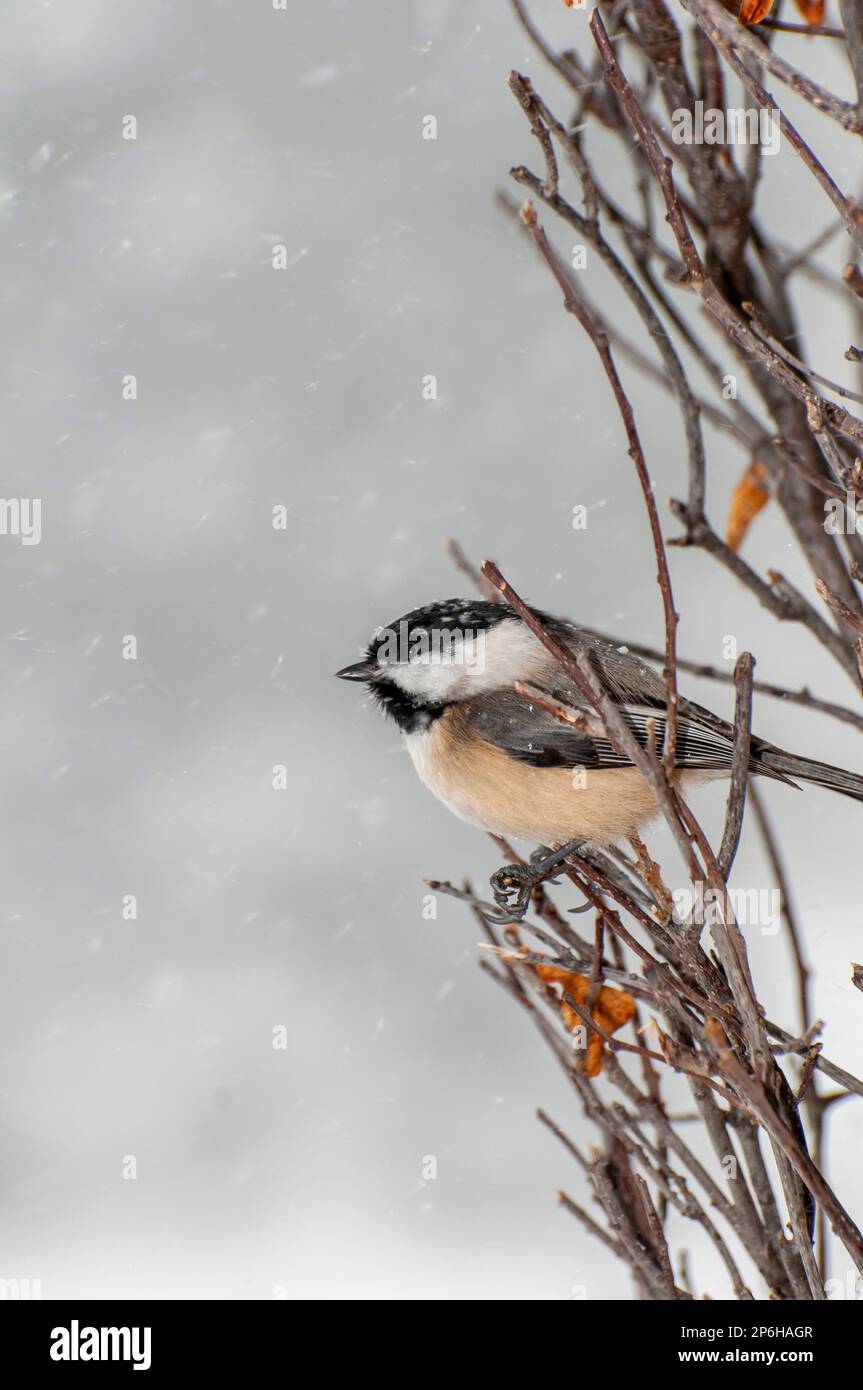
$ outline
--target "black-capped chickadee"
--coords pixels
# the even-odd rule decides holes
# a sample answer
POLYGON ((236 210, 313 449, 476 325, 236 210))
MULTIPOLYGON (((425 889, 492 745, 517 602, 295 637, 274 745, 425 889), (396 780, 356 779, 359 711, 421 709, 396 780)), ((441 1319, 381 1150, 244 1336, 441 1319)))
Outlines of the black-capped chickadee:
MULTIPOLYGON (((454 598, 412 611, 375 635, 362 661, 336 672, 339 678, 365 682, 381 708, 398 723, 416 770, 424 784, 459 817, 487 831, 551 847, 582 839, 603 846, 636 834, 658 813, 654 795, 637 768, 616 752, 600 728, 595 736, 570 727, 514 691, 515 682, 535 687, 562 704, 587 712, 585 697, 509 605, 454 598)), ((574 638, 589 650, 595 673, 643 746, 651 736, 662 750, 666 718, 666 687, 661 677, 632 654, 558 618, 532 610, 558 642, 572 649, 574 638)), ((682 790, 730 774, 734 743, 720 721, 701 706, 681 698, 677 722, 676 775, 682 790)), ((863 800, 863 777, 820 762, 791 755, 753 736, 750 771, 785 782, 796 778, 863 800)))

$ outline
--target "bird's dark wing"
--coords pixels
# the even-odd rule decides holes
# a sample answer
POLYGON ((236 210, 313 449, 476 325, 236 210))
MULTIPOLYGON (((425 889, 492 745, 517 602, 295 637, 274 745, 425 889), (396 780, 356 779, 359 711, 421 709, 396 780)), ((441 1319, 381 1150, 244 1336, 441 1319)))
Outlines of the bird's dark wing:
MULTIPOLYGON (((566 767, 607 768, 631 766, 630 760, 616 752, 607 738, 569 728, 553 715, 512 691, 498 691, 492 697, 467 702, 460 708, 477 734, 515 759, 537 767, 566 767)), ((731 767, 733 744, 732 738, 689 715, 688 709, 678 719, 676 761, 680 767, 724 770, 731 767)), ((649 720, 654 721, 656 748, 661 752, 664 746, 666 710, 650 705, 620 704, 619 708, 639 743, 646 748, 650 735, 649 720)), ((556 689, 548 691, 549 697, 583 710, 583 700, 574 701, 571 691, 556 689)))
MULTIPOLYGON (((498 691, 489 705, 482 698, 473 703, 472 718, 478 733, 515 758, 538 767, 623 767, 631 764, 615 752, 608 739, 566 727, 553 715, 531 705, 515 693, 498 691)), ((572 650, 585 649, 597 679, 626 719, 642 747, 649 742, 648 720, 653 720, 657 751, 663 752, 666 729, 666 684, 660 674, 622 646, 547 614, 538 614, 556 638, 572 650)), ((681 696, 678 708, 675 764, 681 768, 725 771, 732 767, 735 727, 702 706, 681 696)), ((584 711, 585 697, 550 655, 543 676, 534 683, 545 693, 562 704, 584 711)), ((786 756, 765 740, 752 736, 750 770, 796 787, 795 783, 771 755, 786 756)))
POLYGON ((552 715, 512 691, 496 691, 492 697, 467 701, 460 705, 459 712, 467 719, 478 736, 507 753, 510 757, 537 767, 599 767, 601 754, 595 739, 563 724, 552 715))

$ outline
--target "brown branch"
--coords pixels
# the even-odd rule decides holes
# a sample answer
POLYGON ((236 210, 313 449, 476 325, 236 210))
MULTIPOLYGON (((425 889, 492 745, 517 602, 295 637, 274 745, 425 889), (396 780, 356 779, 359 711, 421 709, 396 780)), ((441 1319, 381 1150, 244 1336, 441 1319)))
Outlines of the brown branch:
POLYGON ((675 837, 684 859, 697 878, 699 871, 690 840, 681 821, 678 799, 662 765, 640 746, 612 700, 597 682, 586 649, 576 656, 547 632, 540 621, 507 581, 493 562, 487 561, 482 564, 482 573, 491 580, 534 634, 551 653, 603 721, 612 745, 640 770, 648 783, 675 837))
POLYGON ((812 1015, 812 1008, 810 996, 810 971, 803 954, 802 934, 791 905, 790 885, 775 837, 760 792, 752 785, 749 795, 770 866, 779 888, 780 896, 780 911, 788 932, 798 984, 798 1004, 800 1027, 803 1032, 809 1027, 812 1015))
POLYGON ((863 11, 858 0, 839 0, 839 6, 849 59, 854 76, 857 93, 857 111, 863 120, 863 11))
POLYGON ((727 879, 736 855, 741 833, 749 775, 751 737, 753 659, 750 653, 744 652, 737 661, 734 673, 736 692, 735 717, 735 736, 730 787, 722 842, 717 858, 722 877, 727 879))
POLYGON ((863 121, 856 105, 842 100, 815 82, 769 48, 753 30, 744 26, 715 0, 680 0, 681 5, 692 15, 713 44, 724 51, 738 49, 748 54, 759 66, 764 67, 801 97, 850 132, 863 133, 863 121))
POLYGON ((830 1187, 799 1142, 781 1121, 768 1103, 762 1089, 752 1077, 748 1075, 734 1054, 720 1025, 713 1020, 706 1025, 708 1035, 723 1064, 724 1069, 732 1078, 738 1091, 746 1100, 761 1123, 801 1176, 813 1198, 821 1204, 835 1233, 842 1242, 859 1271, 863 1274, 863 1236, 840 1203, 830 1187))
POLYGON ((653 489, 635 422, 633 410, 620 380, 608 341, 601 329, 590 317, 583 304, 575 295, 568 281, 558 277, 555 258, 551 253, 545 232, 538 222, 532 204, 527 203, 522 211, 522 217, 540 253, 546 261, 563 294, 565 308, 575 317, 592 341, 612 389, 625 428, 629 455, 635 466, 647 510, 657 567, 657 580, 661 593, 665 622, 666 658, 663 672, 667 690, 667 721, 664 760, 667 772, 673 768, 676 752, 677 707, 678 703, 676 664, 676 632, 679 619, 674 605, 669 568, 653 489))
MULTIPOLYGON (((719 291, 708 274, 689 229, 671 173, 671 162, 662 154, 655 133, 643 115, 641 108, 614 54, 599 12, 595 10, 591 17, 590 27, 605 67, 608 82, 616 92, 636 132, 659 184, 667 207, 667 219, 674 233, 686 270, 687 282, 697 290, 709 310, 733 340, 794 396, 805 404, 815 398, 832 426, 863 444, 863 423, 841 407, 822 399, 764 344, 719 291)), ((863 248, 863 218, 860 227, 855 229, 863 248)), ((848 217, 848 204, 839 194, 844 216, 848 217)))
MULTIPOLYGON (((731 673, 678 658, 675 611, 661 527, 631 406, 614 361, 625 356, 648 381, 677 396, 688 446, 689 500, 671 507, 684 528, 680 541, 709 553, 776 617, 806 630, 851 674, 857 674, 852 639, 863 636, 863 606, 852 580, 863 578, 863 546, 856 535, 833 536, 824 525, 823 497, 849 502, 863 486, 853 455, 863 451, 863 422, 818 391, 856 398, 803 358, 788 282, 795 271, 832 281, 811 259, 838 229, 835 223, 798 252, 757 225, 753 211, 761 168, 757 150, 736 163, 733 150, 671 146, 652 109, 656 91, 671 112, 701 99, 724 107, 727 66, 766 102, 755 59, 772 52, 728 15, 727 39, 697 29, 695 84, 667 0, 616 0, 590 21, 597 50, 592 66, 574 54, 556 55, 532 23, 521 0, 512 0, 517 19, 577 97, 575 115, 564 126, 525 77, 513 72, 509 81, 542 152, 544 178, 519 165, 513 176, 593 249, 649 333, 649 354, 619 334, 604 300, 593 303, 526 203, 518 225, 561 290, 565 307, 591 339, 610 383, 647 507, 665 619, 665 650, 627 643, 633 653, 662 665, 672 715, 679 668, 735 684, 735 725, 714 722, 734 739, 733 768, 721 844, 715 852, 672 776, 675 739, 636 741, 583 642, 558 642, 490 561, 479 571, 451 544, 453 562, 486 597, 506 599, 572 682, 571 704, 522 680, 515 691, 566 728, 605 738, 642 773, 664 817, 696 892, 711 888, 721 904, 707 934, 697 911, 680 910, 651 853, 638 840, 634 862, 620 851, 584 846, 546 870, 577 890, 575 912, 596 912, 592 942, 577 933, 548 881, 531 892, 529 916, 515 929, 469 889, 436 884, 471 904, 498 965, 487 971, 533 1018, 602 1141, 603 1151, 588 1157, 546 1118, 594 1191, 605 1217, 601 1224, 570 1196, 560 1201, 607 1249, 629 1265, 641 1297, 690 1298, 689 1280, 677 1282, 665 1227, 666 1208, 701 1224, 722 1259, 736 1298, 752 1298, 749 1278, 736 1265, 720 1230, 727 1225, 773 1298, 822 1299, 823 1283, 809 1238, 810 1196, 822 1231, 826 1216, 856 1257, 860 1235, 822 1175, 823 1118, 836 1099, 863 1094, 863 1083, 824 1057, 810 1010, 809 976, 776 838, 748 781, 752 695, 757 690, 826 713, 859 730, 863 714, 754 678, 748 653, 731 673), (766 466, 772 492, 817 580, 822 609, 763 560, 757 570, 729 548, 706 518, 702 417, 766 466), (744 937, 725 887, 740 839, 747 794, 763 835, 796 964, 802 1037, 767 1020, 758 1001, 744 937), (734 399, 719 409, 693 391, 688 372, 715 382, 725 369, 704 348, 694 315, 676 307, 676 292, 690 290, 751 378, 761 398, 754 410, 734 399), (610 131, 631 159, 636 213, 605 191, 602 166, 587 159, 591 125, 610 131), (615 1037, 595 1018, 602 985, 624 988, 638 1004, 634 1043, 615 1037), (661 1096, 669 1066, 680 1072, 701 1123, 697 1156, 678 1131, 687 1114, 671 1116, 661 1096), (604 1043, 604 1077, 595 1084, 574 1058, 568 1032, 576 1017, 604 1043), (576 997, 543 986, 535 971, 545 963, 585 977, 576 997), (636 43, 644 66, 637 96, 620 69, 609 34, 624 47, 636 43), (692 195, 678 193, 667 152, 686 170, 692 195), (583 200, 583 214, 564 194, 570 168, 583 200), (663 208, 675 239, 662 246, 655 208, 663 208), (631 1079, 629 1057, 641 1061, 642 1085, 631 1079), (819 1073, 843 1089, 821 1095, 819 1073), (762 1130, 771 1144, 775 1168, 760 1148, 762 1130), (795 1075, 795 1096, 777 1060, 795 1075), (806 1116, 809 1153, 797 1108, 806 1116), (791 1230, 783 1230, 782 1194, 791 1230)), ((784 116, 781 130, 842 213, 844 228, 861 235, 863 220, 784 116)), ((710 14, 717 7, 694 0, 686 7, 710 14)), ((513 862, 524 863, 502 840, 495 841, 513 862)), ((810 82, 807 100, 823 91, 810 82)))
MULTIPOLYGON (((863 732, 863 716, 846 707, 814 696, 806 687, 796 690, 764 681, 753 681, 752 688, 754 693, 758 693, 826 715, 863 732)), ((725 684, 734 684, 734 674, 709 663, 698 662, 678 655, 677 661, 678 669, 693 675, 725 684)), ((617 646, 623 646, 634 655, 652 662, 662 662, 663 654, 655 648, 591 629, 585 629, 588 633, 617 646)))

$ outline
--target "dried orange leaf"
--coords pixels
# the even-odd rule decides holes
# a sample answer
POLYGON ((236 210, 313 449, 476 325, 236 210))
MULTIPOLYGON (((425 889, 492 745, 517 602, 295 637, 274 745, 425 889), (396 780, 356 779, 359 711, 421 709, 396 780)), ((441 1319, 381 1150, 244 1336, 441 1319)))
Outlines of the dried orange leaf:
POLYGON ((599 1035, 592 1032, 589 1037, 586 1050, 585 1074, 591 1078, 598 1076, 602 1072, 603 1058, 603 1042, 599 1035))
POLYGON ((586 976, 554 966, 538 964, 533 968, 538 977, 547 983, 559 983, 565 986, 567 992, 581 1004, 586 998, 589 988, 589 980, 586 976))
POLYGON ((752 25, 760 23, 770 12, 773 6, 773 0, 742 0, 739 13, 740 22, 746 25, 752 25))
POLYGON ((608 1018, 610 1026, 603 1024, 607 1032, 614 1032, 621 1028, 634 1019, 636 1014, 636 1004, 634 998, 624 991, 603 986, 600 990, 597 1003, 598 1021, 602 1022, 602 1018, 608 1018))
POLYGON ((737 484, 733 492, 726 527, 726 541, 731 549, 737 552, 742 544, 753 520, 769 500, 770 493, 766 483, 766 471, 760 462, 753 460, 737 484))
MULTIPOLYGON (((611 1034, 633 1020, 636 1014, 635 999, 624 991, 603 986, 599 990, 591 1015, 604 1033, 611 1034)), ((534 969, 538 977, 547 983, 556 983, 581 1006, 585 1006, 591 987, 591 981, 587 976, 553 966, 536 965, 534 969)), ((603 1045, 601 1037, 596 1033, 591 1032, 587 1043, 585 1072, 590 1077, 598 1076, 602 1069, 603 1045)), ((560 1002, 561 1017, 568 1032, 584 1026, 584 1020, 563 998, 560 1002)))
POLYGON ((825 9, 825 0, 796 0, 797 7, 801 14, 808 24, 813 25, 819 25, 823 22, 825 9))

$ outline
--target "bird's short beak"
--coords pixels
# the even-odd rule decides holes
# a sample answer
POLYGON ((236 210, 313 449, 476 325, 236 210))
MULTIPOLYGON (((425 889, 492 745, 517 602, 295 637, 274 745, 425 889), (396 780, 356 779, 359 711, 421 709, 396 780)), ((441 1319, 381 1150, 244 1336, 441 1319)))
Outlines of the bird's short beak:
POLYGON ((341 679, 355 681, 367 681, 371 679, 375 672, 376 668, 367 661, 363 660, 354 664, 349 665, 335 673, 336 677, 341 679))

